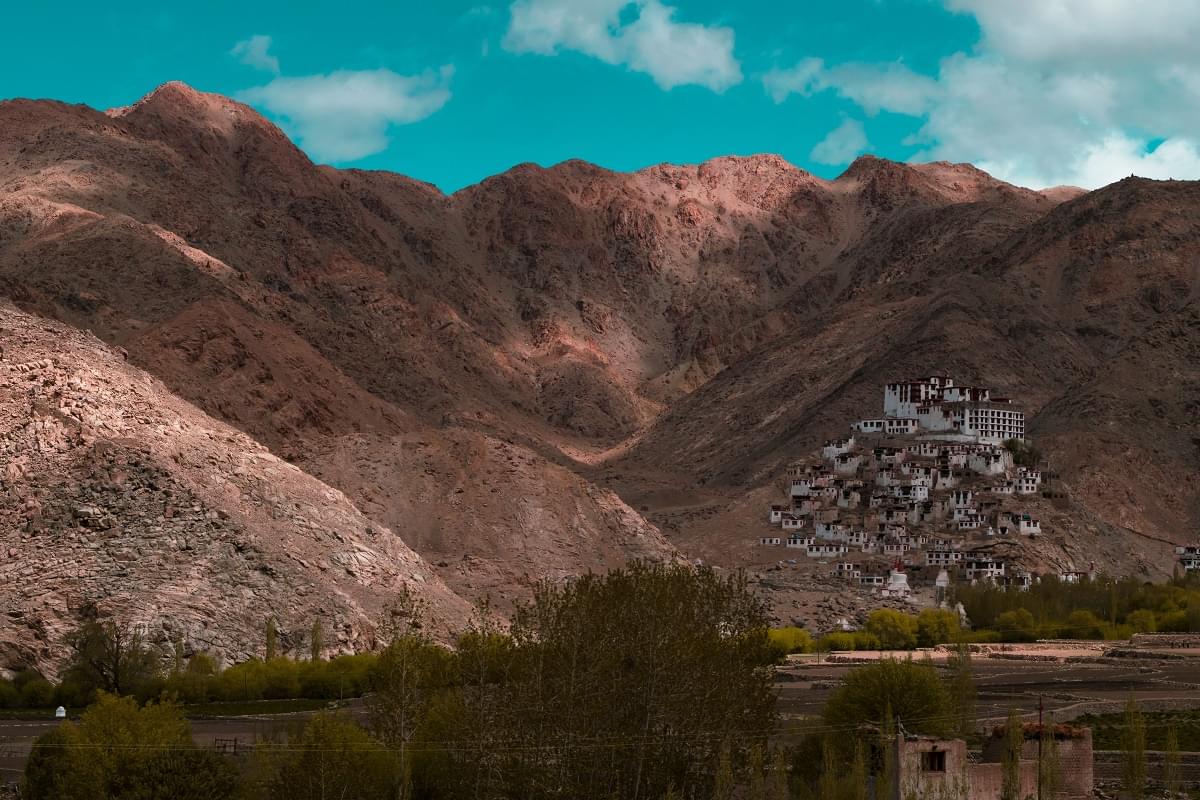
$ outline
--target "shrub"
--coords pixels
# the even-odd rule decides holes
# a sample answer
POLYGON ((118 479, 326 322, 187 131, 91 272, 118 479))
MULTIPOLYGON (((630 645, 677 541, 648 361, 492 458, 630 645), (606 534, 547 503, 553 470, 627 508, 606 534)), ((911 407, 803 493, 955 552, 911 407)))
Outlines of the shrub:
POLYGON ((781 660, 786 654, 811 652, 814 643, 808 631, 802 628, 791 626, 780 628, 773 628, 768 633, 772 650, 777 656, 776 660, 781 660))
POLYGON ((906 650, 914 648, 917 644, 918 622, 915 617, 890 609, 879 609, 869 615, 866 626, 866 631, 877 639, 881 648, 895 650, 906 650))

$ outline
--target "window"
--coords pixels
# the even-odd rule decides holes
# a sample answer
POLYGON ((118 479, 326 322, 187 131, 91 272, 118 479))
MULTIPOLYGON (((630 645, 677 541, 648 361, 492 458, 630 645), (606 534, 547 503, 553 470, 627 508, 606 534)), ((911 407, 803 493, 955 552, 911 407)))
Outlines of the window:
POLYGON ((945 751, 928 751, 921 753, 921 770, 924 772, 946 772, 946 755, 945 751))

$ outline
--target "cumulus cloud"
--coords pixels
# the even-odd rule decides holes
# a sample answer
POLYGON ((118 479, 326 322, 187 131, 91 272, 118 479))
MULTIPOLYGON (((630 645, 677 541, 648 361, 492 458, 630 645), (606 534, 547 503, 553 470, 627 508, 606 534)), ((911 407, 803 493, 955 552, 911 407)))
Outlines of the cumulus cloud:
POLYGON ((819 163, 837 165, 846 164, 868 149, 869 144, 862 122, 851 118, 845 118, 841 124, 829 132, 811 151, 810 158, 819 163))
POLYGON ((453 72, 451 67, 414 76, 401 75, 386 69, 355 71, 343 70, 330 73, 296 77, 281 76, 264 85, 238 92, 239 99, 262 108, 281 119, 283 126, 298 139, 299 144, 316 159, 337 162, 352 161, 387 149, 390 127, 419 121, 441 109, 451 97, 449 82, 453 72))
POLYGON ((503 41, 503 47, 511 52, 550 55, 566 50, 580 52, 605 62, 647 74, 663 89, 692 84, 720 92, 742 81, 740 64, 734 55, 734 32, 731 28, 677 21, 675 8, 655 0, 517 0, 510 7, 510 23, 503 41))
POLYGON ((254 35, 245 40, 239 42, 232 48, 231 53, 243 64, 278 75, 280 71, 280 64, 278 58, 270 54, 269 50, 272 44, 272 37, 265 35, 254 35))
POLYGON ((945 57, 934 75, 920 74, 898 64, 826 64, 809 59, 764 76, 765 89, 778 103, 792 93, 836 92, 870 114, 886 111, 919 118, 922 125, 908 143, 921 148, 914 158, 971 161, 1006 180, 1037 187, 1068 183, 1093 188, 1133 174, 1151 177, 1199 178, 1200 76, 1200 2, 1180 0, 944 0, 951 10, 975 15, 983 36, 974 51, 945 57))

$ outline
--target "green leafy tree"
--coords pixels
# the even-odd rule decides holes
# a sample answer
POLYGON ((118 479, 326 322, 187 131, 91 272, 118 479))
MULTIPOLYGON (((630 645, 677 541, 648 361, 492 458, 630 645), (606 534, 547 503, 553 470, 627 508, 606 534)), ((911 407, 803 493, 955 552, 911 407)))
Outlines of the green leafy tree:
POLYGON ((777 750, 772 758, 768 782, 768 794, 769 800, 789 800, 789 788, 788 775, 785 757, 782 750, 777 750))
POLYGON ((881 756, 875 782, 875 794, 876 800, 891 800, 892 794, 897 777, 896 748, 896 739, 897 733, 894 714, 890 702, 886 705, 879 728, 879 746, 881 756))
POLYGON ((1130 696, 1126 703, 1122 741, 1122 788, 1126 796, 1132 800, 1141 800, 1145 793, 1146 779, 1145 747, 1146 737, 1144 718, 1134 698, 1130 696))
POLYGON ((132 698, 121 698, 101 693, 77 724, 68 721, 36 740, 24 774, 23 796, 35 800, 210 800, 225 800, 236 792, 237 774, 231 764, 211 751, 199 751, 192 741, 190 727, 177 707, 170 704, 151 704, 140 708, 132 698))
MULTIPOLYGON (((946 737, 953 732, 954 722, 943 712, 951 703, 944 685, 933 666, 927 662, 920 663, 909 660, 883 659, 877 663, 857 668, 848 674, 839 688, 832 695, 821 712, 826 724, 842 729, 855 729, 864 725, 880 726, 887 723, 889 712, 908 732, 946 737)), ((848 759, 851 754, 848 747, 843 749, 843 756, 848 759)))
POLYGON ((1021 717, 1015 708, 1010 710, 1003 733, 1003 746, 1001 764, 1001 791, 1000 800, 1022 800, 1020 792, 1020 761, 1024 740, 1024 729, 1021 717))
POLYGON ((729 741, 725 740, 719 749, 717 766, 715 771, 712 795, 713 800, 732 800, 736 787, 736 781, 733 770, 732 761, 732 748, 729 741))
POLYGON ((964 643, 959 643, 949 657, 947 663, 946 688, 956 720, 955 734, 964 739, 969 737, 975 730, 975 722, 977 694, 972 665, 970 647, 964 643))
POLYGON ((271 617, 266 620, 265 629, 265 660, 270 661, 274 659, 278 656, 278 637, 277 626, 275 618, 271 617))
POLYGON ((1165 739, 1162 781, 1168 797, 1173 798, 1183 797, 1183 779, 1179 739, 1176 727, 1172 724, 1167 730, 1165 739))
POLYGON ((310 659, 314 662, 320 661, 322 657, 323 645, 323 635, 321 621, 317 619, 313 621, 310 636, 310 659))
POLYGON ((950 610, 938 608, 928 608, 921 611, 917 618, 917 644, 922 647, 931 647, 941 644, 957 641, 961 636, 961 631, 958 614, 950 610))
POLYGON ((120 695, 132 695, 150 682, 160 678, 162 658, 159 652, 145 643, 141 634, 136 628, 119 624, 112 620, 87 621, 67 637, 67 642, 71 650, 70 660, 64 673, 63 682, 77 687, 83 695, 90 696, 99 691, 120 695))
POLYGON ((830 737, 824 737, 821 742, 822 762, 817 794, 819 797, 834 800, 839 797, 840 779, 842 772, 842 766, 839 760, 834 743, 830 739, 830 737))
POLYGON ((858 739, 855 743, 854 754, 849 773, 847 777, 848 786, 845 794, 848 800, 868 800, 868 779, 865 749, 862 740, 858 739))
POLYGON ((998 615, 995 622, 1003 638, 1007 641, 1032 642, 1039 638, 1040 632, 1036 620, 1030 610, 1023 608, 1007 611, 998 615))
POLYGON ((1039 796, 1047 799, 1056 797, 1061 787, 1061 767, 1058 744, 1053 723, 1044 724, 1039 733, 1039 745, 1038 778, 1039 796))
MULTIPOLYGON (((772 659, 765 608, 742 575, 721 576, 710 569, 671 564, 636 563, 604 575, 586 575, 565 583, 538 585, 531 600, 513 613, 509 637, 474 634, 475 654, 494 653, 491 675, 466 662, 479 656, 460 650, 456 660, 461 678, 419 727, 453 724, 452 714, 441 714, 441 703, 458 704, 475 731, 442 768, 479 782, 479 796, 531 799, 571 797, 656 798, 672 790, 685 797, 711 797, 719 782, 721 742, 728 741, 730 769, 742 781, 750 743, 762 740, 775 724, 772 659)), ((427 786, 424 774, 414 774, 414 785, 427 786)))
POLYGON ((918 622, 915 617, 892 609, 879 609, 869 614, 866 626, 867 632, 877 638, 882 649, 905 650, 914 648, 917 644, 918 622))
POLYGON ((318 714, 310 719, 303 729, 280 744, 264 744, 258 749, 251 795, 262 800, 375 800, 396 797, 400 783, 400 766, 390 752, 352 719, 338 714, 318 714))

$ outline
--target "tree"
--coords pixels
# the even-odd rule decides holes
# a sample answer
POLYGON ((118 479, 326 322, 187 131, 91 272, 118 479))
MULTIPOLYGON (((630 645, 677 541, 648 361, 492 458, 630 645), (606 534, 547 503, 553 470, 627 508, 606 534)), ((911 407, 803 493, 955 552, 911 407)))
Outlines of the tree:
MULTIPOLYGON (((932 665, 928 662, 918 663, 911 660, 882 659, 877 663, 857 668, 848 674, 839 688, 831 695, 821 714, 826 724, 841 729, 855 729, 864 725, 882 726, 896 717, 908 732, 948 737, 953 731, 953 723, 942 710, 951 704, 946 689, 932 665)), ((843 748, 843 756, 848 759, 852 756, 848 748, 843 748)))
POLYGON ((729 741, 725 740, 722 744, 718 754, 718 761, 715 773, 712 794, 713 800, 732 800, 736 787, 732 764, 732 749, 729 741))
POLYGON ((963 739, 967 738, 975 731, 975 716, 977 695, 972 666, 970 648, 966 643, 959 643, 947 661, 946 689, 956 718, 956 734, 963 739))
POLYGON ((315 619, 312 624, 310 639, 310 646, 311 650, 310 655, 311 661, 316 662, 321 660, 323 647, 322 628, 320 619, 315 619))
POLYGON ((137 628, 121 625, 112 620, 94 620, 85 623, 68 636, 67 642, 72 652, 63 677, 64 684, 74 685, 89 697, 97 691, 120 695, 133 694, 150 681, 161 675, 161 654, 146 644, 137 628))
POLYGON ((817 793, 818 797, 823 799, 828 798, 832 800, 839 796, 839 779, 841 775, 841 770, 835 747, 830 737, 826 736, 821 741, 822 763, 817 793))
POLYGON ((1002 782, 1000 800, 1022 800, 1020 793, 1020 760, 1024 742, 1024 726, 1020 715, 1014 707, 1009 712, 1003 732, 1003 746, 1001 764, 1002 782))
POLYGON ((1183 781, 1180 748, 1178 734, 1176 727, 1172 724, 1167 731, 1164 752, 1162 780, 1168 797, 1173 798, 1183 797, 1183 781))
POLYGON ((1048 723, 1041 726, 1039 733, 1039 745, 1038 778, 1039 796, 1048 800, 1055 797, 1061 788, 1061 767, 1054 723, 1048 723))
POLYGON ((882 649, 899 650, 913 649, 917 643, 918 623, 916 617, 891 609, 879 609, 869 615, 866 625, 867 632, 876 637, 882 649))
POLYGON ((921 611, 917 618, 917 641, 920 647, 931 647, 941 644, 955 641, 960 638, 961 632, 958 615, 954 612, 947 609, 933 608, 928 608, 921 611))
POLYGON ((84 713, 78 724, 68 721, 36 740, 24 777, 24 795, 32 800, 168 800, 224 800, 236 792, 237 776, 233 766, 212 751, 201 751, 193 744, 189 725, 178 708, 170 704, 151 704, 140 708, 132 698, 121 698, 101 693, 96 702, 84 713))
POLYGON ((789 800, 789 794, 788 775, 785 758, 782 750, 777 750, 772 759, 768 783, 768 793, 769 800, 789 800))
MULTIPOLYGON (((776 721, 766 610, 742 575, 722 576, 707 568, 638 562, 604 575, 585 575, 564 583, 543 583, 535 588, 532 599, 513 613, 509 637, 475 634, 471 652, 457 656, 462 681, 449 694, 471 722, 470 746, 450 755, 449 771, 474 776, 492 798, 609 797, 649 800, 672 790, 683 797, 712 796, 722 770, 721 743, 728 741, 730 769, 741 778, 751 742, 762 741, 776 721), (489 674, 465 662, 491 652, 489 674), (486 737, 510 744, 491 748, 486 737)), ((440 712, 421 726, 447 722, 440 712)), ((414 783, 426 785, 423 775, 414 775, 414 783)))
POLYGON ((386 748, 351 719, 342 715, 322 713, 312 717, 302 730, 289 737, 285 744, 263 744, 256 753, 258 781, 255 794, 264 800, 326 800, 333 797, 342 800, 373 800, 396 797, 400 776, 399 765, 386 748))
POLYGON ((1133 697, 1130 696, 1127 701, 1124 716, 1124 728, 1122 738, 1123 761, 1122 766, 1122 788, 1130 800, 1140 800, 1144 796, 1146 780, 1145 749, 1145 726, 1144 719, 1133 697))
POLYGON ((886 707, 879 729, 880 733, 879 742, 881 757, 875 783, 875 796, 877 800, 891 800, 893 788, 898 777, 896 758, 896 735, 895 717, 890 702, 886 707))
POLYGON ((851 800, 867 800, 868 794, 868 782, 865 751, 862 740, 860 739, 855 742, 854 754, 848 779, 849 783, 847 797, 851 800))
POLYGON ((1006 611, 998 615, 996 623, 1003 640, 1019 642, 1031 642, 1039 638, 1039 630, 1035 619, 1028 609, 1022 608, 1016 610, 1006 611))
POLYGON ((265 628, 265 660, 269 661, 277 658, 277 642, 278 638, 276 621, 273 617, 269 617, 266 621, 265 628))

